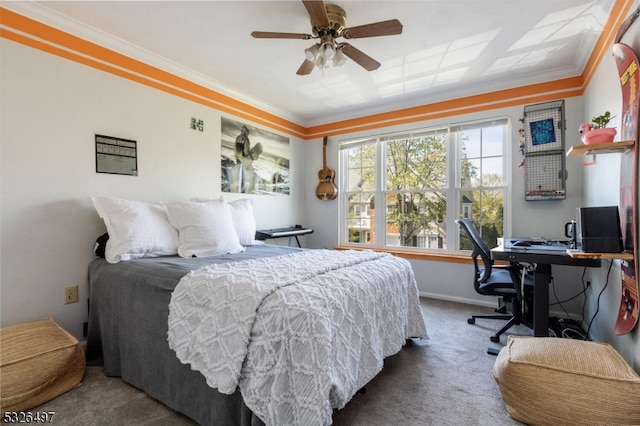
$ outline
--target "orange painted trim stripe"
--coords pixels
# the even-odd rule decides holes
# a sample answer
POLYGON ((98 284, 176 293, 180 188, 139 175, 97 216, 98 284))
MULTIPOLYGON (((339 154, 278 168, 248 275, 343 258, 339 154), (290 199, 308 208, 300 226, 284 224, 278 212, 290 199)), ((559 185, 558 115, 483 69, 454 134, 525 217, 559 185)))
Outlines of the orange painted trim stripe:
MULTIPOLYGON (((127 71, 76 54, 47 44, 4 29, 0 27, 0 37, 17 42, 54 55, 63 58, 133 81, 191 101, 214 109, 234 115, 241 118, 247 119, 280 131, 287 134, 292 134, 291 130, 242 112, 228 107, 224 104, 219 103, 175 88, 127 71)), ((300 137, 305 135, 295 135, 300 137)))
POLYGON ((564 91, 527 97, 526 99, 519 98, 497 102, 487 105, 482 105, 470 104, 465 107, 454 110, 436 110, 424 114, 397 118, 386 121, 366 121, 359 125, 347 127, 339 127, 334 130, 327 130, 323 128, 318 129, 314 132, 311 128, 307 135, 307 139, 311 139, 318 138, 322 136, 332 136, 377 129, 387 127, 418 122, 423 121, 449 117, 507 107, 546 102, 548 101, 579 96, 583 94, 583 88, 577 88, 564 91))
POLYGON ((610 47, 615 33, 633 6, 634 0, 616 0, 610 16, 581 76, 481 94, 330 123, 317 126, 305 127, 167 72, 0 7, 0 25, 13 28, 16 32, 0 27, 0 36, 24 45, 113 74, 220 111, 240 117, 304 140, 364 131, 512 106, 543 102, 564 97, 582 96, 588 83, 610 47))
POLYGON ((617 0, 613 7, 608 20, 605 25, 601 34, 587 63, 583 72, 583 86, 586 88, 591 80, 601 62, 606 54, 611 54, 611 47, 615 36, 623 21, 627 18, 634 4, 634 0, 617 0))
MULTIPOLYGON (((105 62, 141 75, 192 94, 202 97, 210 102, 224 106, 225 112, 229 112, 264 124, 269 122, 269 127, 281 129, 286 129, 285 133, 304 136, 305 132, 304 127, 222 94, 118 53, 23 16, 0 7, 0 24, 14 29, 21 33, 33 36, 33 40, 26 36, 16 37, 13 40, 58 56, 65 48, 78 54, 74 55, 62 55, 66 58, 93 67, 100 61, 105 62), (86 58, 95 58, 94 62, 86 58), (64 49, 54 47, 59 46, 64 49)), ((101 67, 103 71, 111 72, 101 67)))
POLYGON ((343 133, 346 129, 350 132, 368 129, 377 123, 385 123, 382 127, 414 121, 451 116, 533 102, 542 102, 546 100, 556 99, 560 96, 578 96, 583 92, 581 76, 498 91, 440 102, 347 120, 307 128, 308 135, 313 136, 325 134, 329 135, 343 133))

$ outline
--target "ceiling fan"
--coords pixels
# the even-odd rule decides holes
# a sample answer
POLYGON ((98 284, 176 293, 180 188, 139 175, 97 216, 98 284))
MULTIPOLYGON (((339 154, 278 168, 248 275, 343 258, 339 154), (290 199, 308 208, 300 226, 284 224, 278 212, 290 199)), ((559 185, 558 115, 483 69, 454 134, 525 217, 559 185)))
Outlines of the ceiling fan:
POLYGON ((397 19, 384 21, 348 28, 346 26, 346 13, 341 7, 330 4, 326 4, 321 0, 301 0, 311 18, 312 34, 298 33, 272 32, 255 31, 250 34, 255 38, 307 39, 318 39, 318 42, 305 50, 306 58, 297 71, 298 75, 309 75, 315 66, 322 69, 331 66, 342 66, 346 61, 346 57, 350 58, 368 71, 376 70, 381 64, 347 42, 336 42, 338 38, 352 39, 370 37, 401 34, 403 26, 397 19))

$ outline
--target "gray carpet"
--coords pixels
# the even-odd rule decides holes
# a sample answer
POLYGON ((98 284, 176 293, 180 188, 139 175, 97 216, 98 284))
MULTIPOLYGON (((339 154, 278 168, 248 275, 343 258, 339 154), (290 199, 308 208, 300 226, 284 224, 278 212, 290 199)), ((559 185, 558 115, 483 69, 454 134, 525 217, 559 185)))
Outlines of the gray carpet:
MULTIPOLYGON (((486 353, 488 347, 502 347, 489 341, 489 336, 502 323, 497 320, 478 320, 475 325, 468 325, 466 319, 472 313, 490 312, 490 309, 431 299, 422 298, 423 313, 431 339, 412 341, 399 353, 387 359, 382 372, 367 385, 365 393, 356 395, 345 408, 334 412, 334 425, 520 425, 508 416, 492 374, 495 357, 486 353)), ((31 411, 55 411, 53 423, 61 425, 194 425, 192 421, 168 408, 117 378, 105 377, 100 367, 88 367, 81 386, 31 411)), ((511 333, 530 335, 530 330, 522 326, 512 328, 511 333)))

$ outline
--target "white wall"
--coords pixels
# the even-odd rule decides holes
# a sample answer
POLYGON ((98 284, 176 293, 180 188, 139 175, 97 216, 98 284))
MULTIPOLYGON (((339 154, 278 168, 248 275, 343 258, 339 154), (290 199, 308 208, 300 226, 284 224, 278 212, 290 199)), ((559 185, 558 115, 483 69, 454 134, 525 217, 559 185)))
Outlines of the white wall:
MULTIPOLYGON (((78 338, 82 338, 82 323, 87 320, 87 266, 94 257, 92 251, 95 240, 105 230, 88 197, 95 196, 113 196, 151 202, 163 200, 187 200, 193 197, 216 197, 220 195, 220 112, 91 68, 0 38, 0 84, 2 91, 0 107, 1 263, 0 288, 0 323, 3 327, 50 316, 78 338), (95 133, 137 140, 139 173, 137 177, 95 173, 95 133), (63 305, 63 287, 79 284, 80 303, 63 305), (191 116, 205 121, 204 133, 189 128, 191 116)), ((263 228, 285 226, 305 222, 305 146, 300 140, 290 137, 292 183, 290 196, 253 196, 257 213, 257 226, 263 228)))
MULTIPOLYGON (((511 147, 512 159, 510 167, 512 211, 507 212, 508 234, 523 236, 543 236, 551 238, 564 239, 564 223, 575 217, 575 208, 582 205, 582 177, 583 169, 579 161, 567 160, 567 199, 560 201, 525 201, 523 171, 518 165, 522 159, 518 147, 518 130, 522 127, 519 119, 523 117, 524 105, 411 124, 409 128, 419 128, 499 117, 510 117, 512 126, 511 147)), ((463 302, 495 306, 495 301, 474 292, 472 285, 473 265, 411 260, 421 294, 463 302)), ((338 199, 327 201, 317 200, 314 192, 318 181, 312 173, 322 168, 322 140, 311 141, 307 151, 307 164, 311 170, 307 177, 306 197, 307 209, 307 224, 321 231, 308 236, 310 246, 316 248, 336 246, 338 242, 338 199)), ((552 269, 556 285, 556 293, 561 300, 567 299, 580 291, 582 287, 580 280, 581 269, 557 266, 552 269)), ((582 98, 569 98, 564 100, 567 124, 566 135, 566 148, 579 141, 578 127, 582 120, 582 98)), ((373 131, 330 137, 327 149, 327 167, 338 169, 338 142, 343 139, 349 139, 402 130, 407 127, 390 127, 373 131)), ((571 313, 581 312, 582 298, 578 299, 565 305, 571 313)))
MULTIPOLYGON (((629 334, 621 336, 615 335, 614 329, 621 298, 621 275, 619 262, 614 260, 611 272, 607 277, 608 262, 603 262, 603 268, 590 270, 589 275, 593 288, 587 309, 589 317, 599 310, 592 328, 594 339, 611 343, 636 370, 640 369, 640 340, 638 327, 629 334), (596 295, 602 292, 599 302, 596 295)), ((617 117, 609 124, 621 129, 621 117, 622 98, 618 75, 613 57, 610 53, 604 59, 583 97, 586 121, 591 117, 599 115, 608 110, 617 117)), ((584 168, 585 206, 619 205, 619 185, 620 155, 616 154, 597 155, 595 164, 584 168)), ((632 46, 636 52, 640 52, 640 23, 636 22, 628 31, 622 41, 632 46)))

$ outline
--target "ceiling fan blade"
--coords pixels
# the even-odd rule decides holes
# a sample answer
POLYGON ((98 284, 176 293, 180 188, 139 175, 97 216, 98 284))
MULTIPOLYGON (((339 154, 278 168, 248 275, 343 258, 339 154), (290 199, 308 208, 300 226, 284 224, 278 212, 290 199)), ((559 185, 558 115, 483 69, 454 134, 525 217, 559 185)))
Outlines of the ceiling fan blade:
POLYGON ((349 44, 344 43, 342 48, 342 52, 347 56, 364 68, 369 71, 375 70, 379 68, 381 64, 358 49, 354 47, 349 44))
POLYGON ((314 67, 315 66, 313 62, 305 59, 305 60, 295 74, 300 75, 307 75, 311 73, 314 67))
POLYGON ((349 39, 371 37, 380 36, 402 34, 403 25, 396 19, 374 23, 348 28, 343 31, 343 37, 349 39))
POLYGON ((327 27, 330 25, 325 6, 323 0, 302 0, 303 3, 311 19, 311 22, 314 27, 327 27))
POLYGON ((267 38, 290 39, 302 39, 307 40, 313 38, 311 35, 302 33, 293 33, 275 32, 271 32, 255 31, 250 34, 255 38, 267 38))

